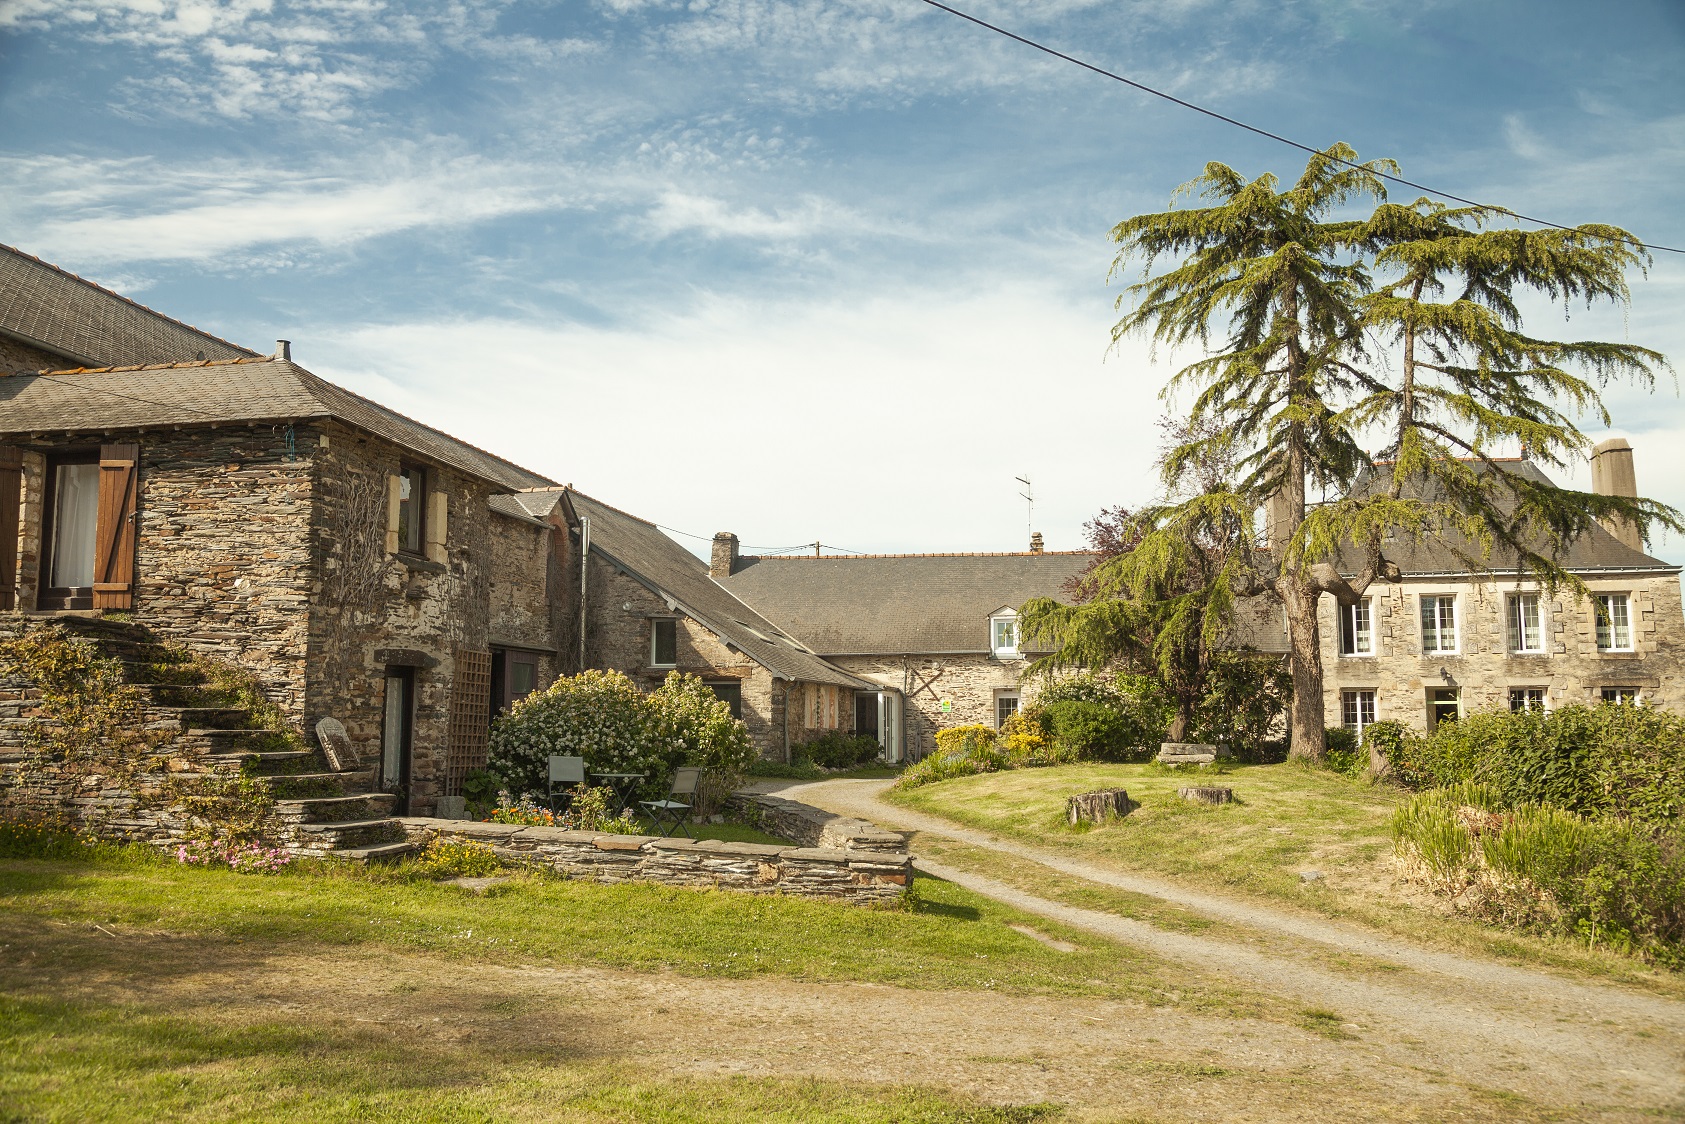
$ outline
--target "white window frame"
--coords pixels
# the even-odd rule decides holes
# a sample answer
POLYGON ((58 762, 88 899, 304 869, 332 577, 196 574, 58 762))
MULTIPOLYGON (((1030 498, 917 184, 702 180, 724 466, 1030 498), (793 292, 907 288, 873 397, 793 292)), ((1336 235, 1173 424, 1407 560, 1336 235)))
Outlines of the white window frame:
POLYGON ((1361 742, 1364 730, 1377 720, 1377 707, 1378 691, 1371 688, 1350 688, 1341 690, 1340 698, 1342 727, 1353 731, 1361 742))
POLYGON ((1549 712, 1549 688, 1544 686, 1518 685, 1513 685, 1507 688, 1509 709, 1513 713, 1534 711, 1534 707, 1528 706, 1522 711, 1516 711, 1514 704, 1514 696, 1516 692, 1538 692, 1540 696, 1539 705, 1536 710, 1537 714, 1549 712))
POLYGON ((1632 613, 1633 596, 1629 593, 1594 593, 1594 632, 1597 650, 1601 652, 1631 652, 1636 650, 1632 613), (1621 616, 1625 618, 1620 626, 1615 623, 1613 608, 1617 602, 1621 607, 1621 616), (1618 635, 1616 627, 1624 627, 1626 638, 1626 644, 1615 643, 1618 635), (1606 646, 1605 637, 1611 642, 1606 646))
POLYGON ((1370 658, 1378 655, 1375 603, 1375 597, 1365 597, 1356 605, 1337 605, 1339 616, 1338 627, 1339 653, 1342 657, 1357 658, 1370 658), (1367 624, 1361 635, 1356 625, 1356 618, 1359 611, 1364 613, 1367 624), (1367 650, 1359 650, 1357 642, 1360 635, 1367 641, 1367 650), (1350 630, 1351 650, 1347 648, 1348 630, 1350 630))
POLYGON ((1012 713, 1018 713, 1022 707, 1022 700, 1021 693, 1017 691, 1000 691, 995 694, 994 701, 994 717, 997 730, 1005 725, 1001 712, 1001 704, 1003 700, 1011 700, 1016 704, 1012 713))
POLYGON ((671 668, 677 666, 678 643, 677 618, 652 618, 650 625, 650 668, 671 668), (671 662, 661 663, 658 659, 659 629, 662 624, 670 624, 674 630, 673 658, 671 662))
POLYGON ((1506 646, 1509 653, 1520 655, 1537 655, 1548 654, 1549 646, 1543 595, 1535 591, 1522 590, 1507 594, 1505 600, 1505 614, 1506 646), (1525 599, 1531 599, 1535 609, 1536 647, 1526 647, 1526 630, 1521 623, 1520 608, 1525 599))
POLYGON ((1453 593, 1424 593, 1418 595, 1418 610, 1417 617, 1423 656, 1454 655, 1460 653, 1461 628, 1460 595, 1453 593), (1428 648, 1428 632, 1422 616, 1425 605, 1430 598, 1435 602, 1435 638, 1440 647, 1428 648), (1451 625, 1452 643, 1450 647, 1443 646, 1443 615, 1439 606, 1449 600, 1451 607, 1451 625))
POLYGON ((1610 691, 1632 691, 1630 705, 1637 706, 1644 705, 1644 693, 1643 688, 1637 686, 1617 685, 1601 685, 1598 689, 1599 693, 1598 700, 1602 703, 1619 704, 1622 700, 1616 699, 1607 699, 1603 693, 1610 691))
POLYGON ((1019 628, 1016 613, 1011 611, 991 616, 989 626, 989 649, 996 658, 1018 658, 1020 654, 1019 646, 1020 642, 1019 628), (1012 642, 1010 646, 1001 646, 997 644, 997 632, 1002 625, 1009 625, 1011 629, 1012 642))

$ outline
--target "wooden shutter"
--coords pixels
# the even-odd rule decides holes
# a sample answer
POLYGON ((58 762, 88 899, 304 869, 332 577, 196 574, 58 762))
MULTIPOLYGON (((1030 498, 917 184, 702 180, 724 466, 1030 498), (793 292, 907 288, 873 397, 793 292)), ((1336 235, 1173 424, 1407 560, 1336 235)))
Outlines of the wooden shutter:
POLYGON ((385 540, 385 552, 389 555, 397 555, 399 548, 399 532, 401 493, 401 481, 398 475, 388 475, 387 480, 387 518, 385 540))
POLYGON ((134 570, 136 537, 139 445, 126 444, 101 446, 93 604, 95 609, 129 609, 133 607, 134 570))
POLYGON ((470 771, 485 767, 490 718, 492 652, 458 648, 455 652, 449 731, 449 749, 446 766, 444 795, 461 795, 463 780, 470 771))
POLYGON ((447 561, 446 545, 447 541, 448 495, 441 492, 433 492, 428 495, 428 513, 425 526, 426 540, 424 548, 426 557, 432 562, 443 564, 447 561))
POLYGON ((17 609, 17 579, 19 547, 22 476, 22 454, 19 448, 12 446, 0 446, 0 611, 17 609))

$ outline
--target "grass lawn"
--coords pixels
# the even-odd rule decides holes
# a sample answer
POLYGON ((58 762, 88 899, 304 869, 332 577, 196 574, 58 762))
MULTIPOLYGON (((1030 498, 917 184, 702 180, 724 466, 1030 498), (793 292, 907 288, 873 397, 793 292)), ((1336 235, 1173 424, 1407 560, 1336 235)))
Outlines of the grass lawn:
POLYGON ((1173 772, 1154 765, 1083 765, 1004 771, 886 792, 884 799, 970 826, 1116 868, 1166 876, 1194 887, 1255 895, 1366 924, 1430 944, 1620 979, 1671 995, 1685 996, 1685 974, 1652 970, 1626 956, 1559 938, 1542 938, 1500 930, 1448 913, 1437 901, 1400 881, 1392 863, 1391 812, 1403 795, 1397 790, 1290 763, 1264 766, 1235 766, 1221 774, 1173 772), (1064 810, 1068 795, 1112 787, 1125 787, 1140 806, 1126 817, 1101 825, 1068 827, 1064 810), (1176 789, 1192 783, 1233 787, 1235 803, 1210 807, 1179 799, 1176 789), (1306 885, 1299 876, 1305 870, 1322 871, 1324 879, 1306 885))

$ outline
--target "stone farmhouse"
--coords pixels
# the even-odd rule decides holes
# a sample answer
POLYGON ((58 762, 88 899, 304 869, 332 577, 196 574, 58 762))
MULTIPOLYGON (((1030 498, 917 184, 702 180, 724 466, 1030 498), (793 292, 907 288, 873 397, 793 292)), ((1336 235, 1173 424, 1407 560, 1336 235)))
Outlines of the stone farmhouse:
MULTIPOLYGON (((1635 526, 1598 524, 1571 545, 1562 565, 1586 582, 1593 596, 1578 601, 1569 591, 1550 592, 1519 571, 1514 556, 1487 559, 1485 573, 1472 573, 1442 544, 1401 542, 1387 546, 1387 556, 1399 564, 1404 579, 1397 584, 1375 583, 1359 606, 1344 607, 1325 597, 1320 618, 1328 722, 1359 732, 1371 722, 1392 718, 1423 731, 1477 709, 1551 709, 1565 704, 1632 701, 1685 712, 1685 615, 1681 607, 1680 568, 1647 554, 1635 526)), ((1595 447, 1592 489, 1601 494, 1637 496, 1632 448, 1618 437, 1595 447)), ((1543 481, 1547 479, 1534 463, 1521 462, 1515 470, 1543 481)))

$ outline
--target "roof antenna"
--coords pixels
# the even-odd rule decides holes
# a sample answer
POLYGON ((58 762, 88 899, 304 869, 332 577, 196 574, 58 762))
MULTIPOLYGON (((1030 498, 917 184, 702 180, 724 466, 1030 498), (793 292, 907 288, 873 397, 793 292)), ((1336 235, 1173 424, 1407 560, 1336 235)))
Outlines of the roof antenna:
POLYGON ((1029 479, 1025 477, 1015 477, 1014 479, 1025 485, 1025 491, 1020 493, 1021 497, 1026 499, 1028 507, 1027 516, 1026 535, 1030 537, 1034 533, 1033 529, 1034 521, 1033 515, 1034 503, 1033 488, 1029 479))

